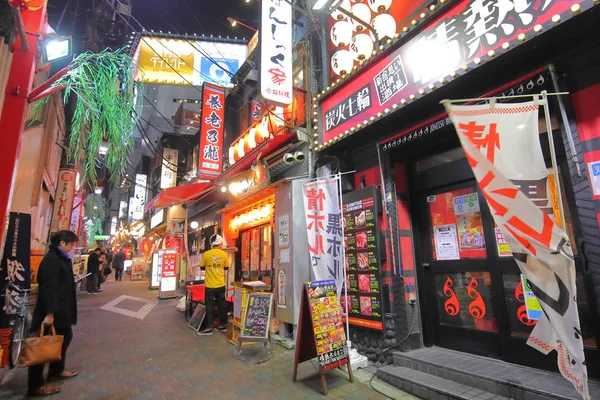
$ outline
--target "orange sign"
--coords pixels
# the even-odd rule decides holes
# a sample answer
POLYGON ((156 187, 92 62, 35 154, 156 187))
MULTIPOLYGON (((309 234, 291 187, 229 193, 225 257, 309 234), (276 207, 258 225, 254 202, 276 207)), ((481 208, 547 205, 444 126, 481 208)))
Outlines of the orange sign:
POLYGON ((191 44, 187 41, 162 38, 143 37, 140 42, 139 53, 139 72, 136 78, 138 81, 177 84, 188 84, 194 80, 194 57, 195 51, 191 44))

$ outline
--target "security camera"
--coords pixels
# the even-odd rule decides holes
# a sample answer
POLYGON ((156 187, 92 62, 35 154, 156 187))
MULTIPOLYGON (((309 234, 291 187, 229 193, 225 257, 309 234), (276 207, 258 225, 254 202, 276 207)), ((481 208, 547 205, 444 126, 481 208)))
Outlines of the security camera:
POLYGON ((296 161, 294 154, 290 153, 286 153, 283 157, 283 160, 285 164, 290 165, 294 164, 296 161))
POLYGON ((306 157, 304 153, 300 151, 296 151, 293 156, 295 161, 299 163, 305 162, 304 161, 306 157))

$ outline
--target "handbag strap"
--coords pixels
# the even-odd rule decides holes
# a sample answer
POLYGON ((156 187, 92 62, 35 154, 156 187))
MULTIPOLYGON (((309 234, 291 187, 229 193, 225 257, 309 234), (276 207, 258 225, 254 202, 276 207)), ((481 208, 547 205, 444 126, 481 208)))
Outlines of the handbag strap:
MULTIPOLYGON (((50 324, 51 334, 54 338, 56 335, 56 333, 54 325, 52 324, 51 326, 50 324)), ((43 335, 44 337, 44 333, 46 326, 42 325, 42 326, 40 330, 40 339, 43 335)))

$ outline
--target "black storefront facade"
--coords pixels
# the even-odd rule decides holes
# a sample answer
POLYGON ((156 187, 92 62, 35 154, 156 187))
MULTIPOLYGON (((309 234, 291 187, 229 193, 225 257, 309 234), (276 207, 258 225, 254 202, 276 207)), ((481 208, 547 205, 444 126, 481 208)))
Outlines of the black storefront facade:
MULTIPOLYGON (((319 157, 332 156, 344 161, 346 171, 356 171, 353 181, 356 189, 375 185, 382 188, 382 233, 388 246, 382 276, 386 298, 386 329, 381 332, 355 326, 351 331, 351 339, 361 353, 375 353, 371 360, 384 364, 390 363, 389 349, 408 351, 423 347, 438 346, 543 369, 556 370, 556 356, 544 356, 526 345, 526 339, 536 323, 523 315, 524 305, 520 273, 498 235, 491 215, 465 157, 453 127, 439 102, 444 99, 514 96, 533 93, 567 91, 572 94, 600 83, 600 41, 595 33, 600 22, 598 2, 563 2, 560 12, 544 16, 544 1, 533 1, 531 26, 517 28, 512 38, 498 41, 491 47, 482 42, 474 57, 469 58, 470 50, 466 38, 459 35, 456 39, 463 50, 461 62, 440 76, 435 75, 443 66, 420 72, 420 86, 415 83, 415 66, 425 66, 424 61, 410 61, 407 57, 421 54, 411 43, 439 32, 440 23, 458 19, 474 1, 449 2, 415 29, 391 44, 373 59, 314 98, 315 150, 319 157), (457 261, 436 260, 433 236, 436 222, 448 217, 443 211, 448 198, 477 194, 484 233, 482 251, 466 253, 457 261), (385 73, 412 90, 377 88, 375 81, 385 73), (365 106, 364 95, 369 95, 371 108, 365 106), (402 47, 412 48, 412 52, 403 52, 402 47)), ((579 138, 577 105, 569 95, 562 96, 565 120, 556 97, 551 100, 550 109, 568 233, 573 243, 577 273, 578 301, 589 376, 600 377, 600 319, 597 299, 600 295, 600 241, 597 200, 592 194, 586 168, 588 145, 579 138), (573 157, 568 134, 572 136, 577 162, 573 157)), ((551 165, 546 123, 541 112, 540 139, 547 165, 551 165)), ((560 6, 561 1, 553 1, 549 8, 560 6)), ((457 26, 466 35, 465 27, 457 26)))

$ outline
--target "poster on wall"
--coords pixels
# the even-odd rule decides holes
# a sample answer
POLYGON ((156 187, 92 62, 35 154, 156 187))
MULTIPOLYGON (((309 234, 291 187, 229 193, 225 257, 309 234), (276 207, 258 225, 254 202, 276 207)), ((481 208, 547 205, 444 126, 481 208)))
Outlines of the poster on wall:
POLYGON ((62 230, 70 230, 71 218, 74 202, 76 177, 76 171, 68 169, 61 169, 59 173, 57 186, 50 230, 51 235, 62 230))
POLYGON ((453 197, 454 210, 457 224, 459 245, 461 250, 476 250, 485 249, 485 245, 483 229, 483 225, 478 196, 476 192, 468 195, 453 197))
POLYGON ((434 227, 435 251, 437 260, 460 260, 457 230, 455 224, 447 224, 445 225, 439 225, 434 227))
POLYGON ((344 246, 346 247, 344 264, 346 269, 347 298, 344 294, 341 298, 342 308, 348 311, 349 324, 377 330, 384 330, 384 323, 383 290, 382 285, 379 231, 378 221, 380 210, 379 190, 375 187, 369 187, 343 195, 343 221, 345 228, 344 246))

